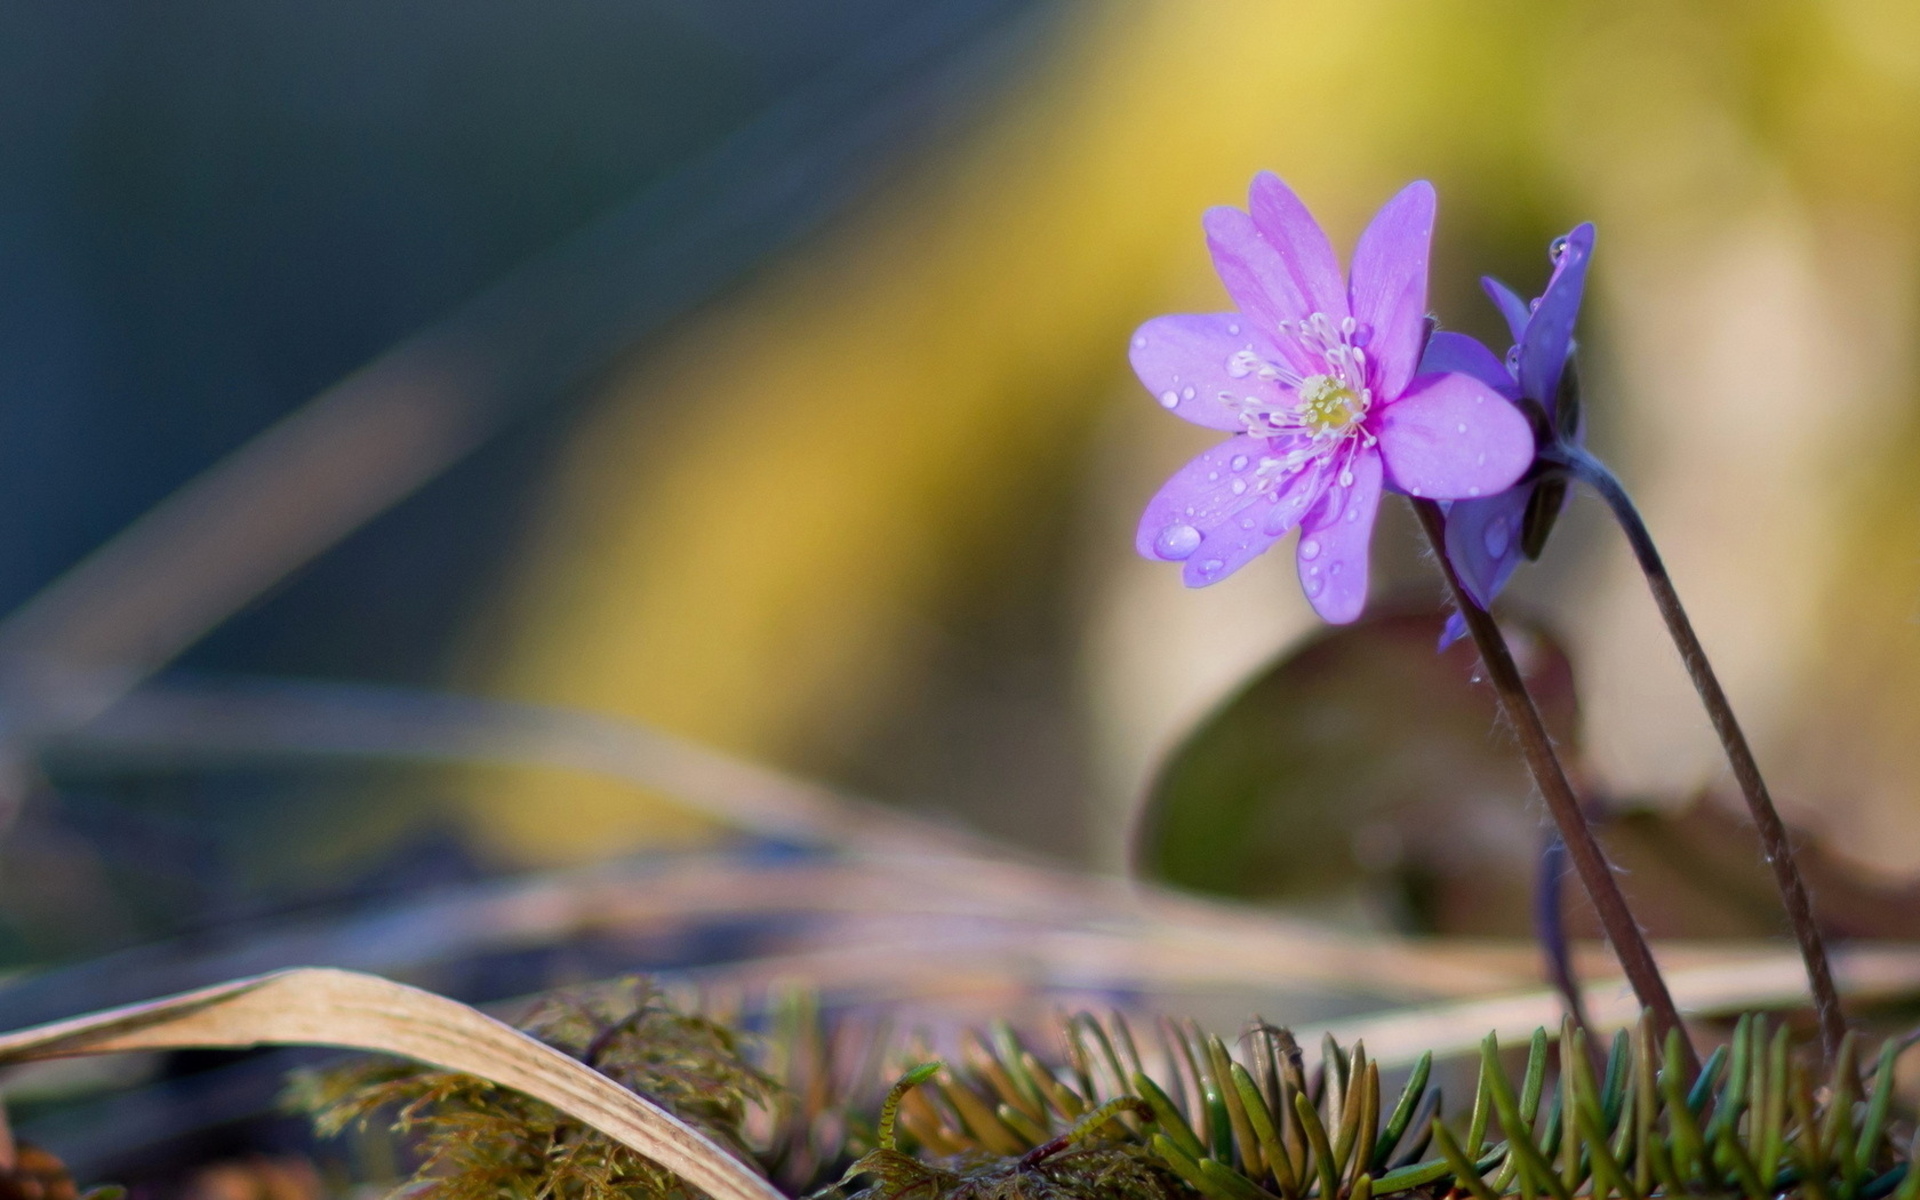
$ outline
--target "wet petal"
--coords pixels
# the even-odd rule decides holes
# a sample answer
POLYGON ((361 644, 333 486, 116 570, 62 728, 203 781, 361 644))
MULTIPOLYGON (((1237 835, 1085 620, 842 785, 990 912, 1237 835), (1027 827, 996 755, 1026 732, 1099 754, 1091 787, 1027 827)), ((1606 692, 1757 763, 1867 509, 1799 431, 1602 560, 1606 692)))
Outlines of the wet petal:
POLYGON ((1501 281, 1490 276, 1480 279, 1483 290, 1495 305, 1508 325, 1513 345, 1518 345, 1522 341, 1530 315, 1530 308, 1526 301, 1501 281))
POLYGON ((1521 528, 1530 488, 1510 488, 1493 497, 1453 502, 1447 508, 1445 540, 1448 558, 1466 591, 1483 607, 1489 606, 1522 559, 1521 528))
POLYGON ((1323 465, 1313 464, 1273 484, 1253 503, 1231 514, 1208 531, 1197 551, 1185 561, 1183 580, 1189 588, 1207 586, 1229 576, 1298 525, 1326 489, 1329 479, 1323 465))
MULTIPOLYGON (((1279 455, 1271 441, 1244 434, 1224 441, 1199 455, 1174 474, 1147 505, 1136 533, 1136 550, 1146 558, 1186 562, 1184 577, 1191 587, 1221 580, 1272 544, 1298 520, 1297 511, 1289 521, 1275 511, 1307 507, 1284 499, 1278 506, 1269 497, 1285 490, 1264 482, 1259 468, 1279 455)), ((1310 471, 1287 481, 1289 489, 1310 471)))
POLYGON ((1585 222, 1566 235, 1562 254, 1546 289, 1528 321, 1524 337, 1520 340, 1520 383, 1524 394, 1541 401, 1552 416, 1560 375, 1572 343, 1572 332, 1580 309, 1595 232, 1593 224, 1585 222))
POLYGON ((1280 404, 1279 386, 1243 369, 1237 378, 1231 361, 1237 353, 1248 351, 1269 362, 1278 356, 1268 343, 1254 340, 1249 320, 1239 313, 1170 315, 1149 320, 1136 331, 1130 345, 1130 361, 1140 379, 1164 408, 1196 424, 1225 431, 1239 431, 1245 428, 1237 412, 1223 397, 1252 396, 1280 404))
POLYGON ((1440 499, 1459 499, 1493 495, 1511 486, 1533 462, 1535 447, 1529 424, 1516 407, 1480 381, 1463 373, 1419 376, 1404 395, 1386 407, 1370 425, 1377 438, 1391 486, 1412 495, 1440 499))
POLYGON ((1323 312, 1337 324, 1348 314, 1346 287, 1338 261, 1329 240, 1297 196, 1275 175, 1265 171, 1256 176, 1250 188, 1250 216, 1257 231, 1277 252, 1281 272, 1269 283, 1284 306, 1295 308, 1302 313, 1323 312))
POLYGON ((1436 204, 1433 186, 1422 180, 1405 187, 1378 212, 1359 240, 1351 267, 1351 305, 1353 318, 1371 331, 1364 346, 1373 364, 1373 375, 1377 396, 1389 400, 1398 395, 1413 376, 1424 338, 1428 258, 1436 204))
POLYGON ((1438 331, 1430 338, 1419 367, 1419 374, 1458 372, 1474 377, 1511 400, 1519 400, 1519 391, 1515 381, 1502 362, 1487 346, 1470 336, 1448 331, 1438 331))
POLYGON ((1360 617, 1367 599, 1370 540, 1382 486, 1382 456, 1374 449, 1356 451, 1341 478, 1334 481, 1304 523, 1295 555, 1299 578, 1310 603, 1322 618, 1332 623, 1348 623, 1360 617))

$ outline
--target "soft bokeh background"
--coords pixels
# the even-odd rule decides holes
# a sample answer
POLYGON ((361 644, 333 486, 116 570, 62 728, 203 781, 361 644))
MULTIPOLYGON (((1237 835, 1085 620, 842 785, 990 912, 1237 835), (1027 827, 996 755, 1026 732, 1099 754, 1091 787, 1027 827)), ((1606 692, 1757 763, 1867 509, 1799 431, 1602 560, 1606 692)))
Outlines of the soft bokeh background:
MULTIPOLYGON (((1198 227, 1205 206, 1240 202, 1255 170, 1283 173, 1346 248, 1377 204, 1410 177, 1432 178, 1443 198, 1431 304, 1449 327, 1499 336, 1474 277, 1491 271, 1532 294, 1552 235, 1585 218, 1601 230, 1583 338, 1592 438, 1637 494, 1786 809, 1845 854, 1896 877, 1920 867, 1920 393, 1912 348, 1920 331, 1920 10, 1899 0, 1733 3, 1266 0, 806 4, 800 0, 496 0, 463 6, 193 2, 0 6, 0 598, 18 604, 179 486, 282 416, 605 215, 676 196, 683 217, 639 220, 670 248, 704 235, 696 219, 795 191, 693 261, 568 258, 583 316, 617 325, 591 355, 555 352, 540 393, 466 456, 193 643, 173 669, 460 689, 626 717, 1087 865, 1118 869, 1146 778, 1170 745, 1253 671, 1315 627, 1280 554, 1200 593, 1129 549, 1140 503, 1210 435, 1167 418, 1126 372, 1126 336, 1146 316, 1221 305, 1198 227), (792 165, 843 131, 872 131, 855 169, 807 176, 792 165), (655 306, 611 322, 606 279, 655 306)), ((0 901, 18 958, 99 950, 379 871, 397 843, 407 880, 492 866, 573 861, 712 836, 672 798, 554 771, 105 772, 80 761, 39 774, 26 760, 0 901)), ((1587 777, 1599 793, 1669 805, 1720 779, 1718 752, 1619 543, 1584 499, 1511 600, 1559 634, 1577 678, 1587 777)), ((1431 570, 1397 511, 1378 537, 1376 598, 1434 605, 1431 570)))

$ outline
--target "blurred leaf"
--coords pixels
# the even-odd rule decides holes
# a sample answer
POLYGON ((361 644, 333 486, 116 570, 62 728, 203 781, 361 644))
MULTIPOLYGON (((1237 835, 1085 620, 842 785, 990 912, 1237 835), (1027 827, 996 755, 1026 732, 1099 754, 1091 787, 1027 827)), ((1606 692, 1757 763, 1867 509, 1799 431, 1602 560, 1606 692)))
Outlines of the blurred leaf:
MULTIPOLYGON (((1478 660, 1469 642, 1435 653, 1442 618, 1401 613, 1326 631, 1284 656, 1208 717, 1174 750, 1154 781, 1136 838, 1135 861, 1142 874, 1186 888, 1247 898, 1328 899, 1367 881, 1394 894, 1406 922, 1431 929, 1443 916, 1434 908, 1450 874, 1497 875, 1493 887, 1526 890, 1531 874, 1488 868, 1529 861, 1537 853, 1539 817, 1528 809, 1531 786, 1511 739, 1499 728, 1494 696, 1478 679, 1478 660)), ((1550 728, 1563 745, 1572 745, 1575 713, 1571 671, 1564 653, 1541 632, 1508 630, 1550 728)), ((1524 929, 1524 902, 1515 915, 1524 929)))

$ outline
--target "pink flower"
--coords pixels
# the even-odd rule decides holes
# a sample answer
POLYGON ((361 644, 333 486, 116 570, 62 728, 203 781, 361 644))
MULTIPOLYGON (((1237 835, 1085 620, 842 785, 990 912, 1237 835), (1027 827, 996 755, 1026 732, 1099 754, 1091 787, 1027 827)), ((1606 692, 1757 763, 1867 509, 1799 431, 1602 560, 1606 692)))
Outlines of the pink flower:
POLYGON ((1219 582, 1300 525, 1296 558, 1304 592, 1322 617, 1337 624, 1357 619, 1366 599, 1370 537, 1382 486, 1434 500, 1492 495, 1512 485, 1534 460, 1534 442, 1527 421, 1507 399, 1478 379, 1462 373, 1415 374, 1426 339, 1426 275, 1436 197, 1429 183, 1411 183, 1383 207, 1360 238, 1346 281, 1328 240, 1299 199, 1274 174, 1262 172, 1251 185, 1249 212, 1218 206, 1203 221, 1215 267, 1239 312, 1158 317, 1139 328, 1132 341, 1131 365, 1165 409, 1198 424, 1236 434, 1179 470, 1149 503, 1139 526, 1136 547, 1146 557, 1183 562, 1183 580, 1193 588, 1219 582))

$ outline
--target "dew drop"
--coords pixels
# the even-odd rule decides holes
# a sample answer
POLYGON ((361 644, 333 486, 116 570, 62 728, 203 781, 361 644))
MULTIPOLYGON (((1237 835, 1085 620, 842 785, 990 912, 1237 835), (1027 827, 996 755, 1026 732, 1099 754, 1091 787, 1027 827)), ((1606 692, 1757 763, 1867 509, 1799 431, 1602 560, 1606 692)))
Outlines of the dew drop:
POLYGON ((1463 422, 1461 423, 1457 423, 1456 430, 1457 433, 1464 434, 1467 432, 1468 426, 1463 422))
POLYGON ((1168 409, 1173 409, 1180 403, 1180 396, 1175 392, 1170 390, 1163 393, 1160 397, 1160 401, 1163 406, 1168 409))
POLYGON ((1253 530, 1255 523, 1252 517, 1243 517, 1240 522, 1241 528, 1245 530, 1253 530))
POLYGON ((1219 480, 1219 472, 1215 471, 1208 474, 1208 479, 1211 482, 1219 480))
POLYGON ((1305 560, 1311 560, 1317 558, 1321 550, 1320 544, 1315 540, 1310 539, 1302 542, 1299 548, 1300 557, 1305 560))
POLYGON ((1237 324, 1230 324, 1228 327, 1229 334, 1236 336, 1241 332, 1240 326, 1237 324))
POLYGON ((1486 453, 1480 453, 1476 459, 1476 465, 1485 465, 1486 459, 1486 453))
POLYGON ((1248 458, 1244 455, 1236 455, 1230 461, 1229 466, 1231 470, 1237 472, 1245 470, 1248 465, 1248 458))
POLYGON ((1331 564, 1329 568, 1329 575, 1337 575, 1341 573, 1343 567, 1343 563, 1336 561, 1331 564))
POLYGON ((1182 390, 1182 398, 1189 401, 1194 399, 1196 394, 1195 389, 1190 386, 1182 390))
POLYGON ((1358 509, 1350 508, 1347 512, 1344 518, 1346 522, 1351 523, 1357 522, 1359 515, 1358 509))
POLYGON ((1528 308, 1530 313, 1538 310, 1541 302, 1541 298, 1534 298, 1528 302, 1528 308))
POLYGON ((1247 489, 1247 485, 1244 479, 1236 478, 1231 481, 1230 488, 1231 492, 1237 496, 1243 494, 1247 489))
POLYGON ((1291 526, 1291 518, 1287 509, 1278 507, 1270 510, 1263 524, 1263 532, 1270 536, 1278 537, 1284 534, 1291 526))
POLYGON ((1338 477, 1339 484, 1343 487, 1349 487, 1353 485, 1354 477, 1350 470, 1343 470, 1338 477))
POLYGON ((1209 577, 1215 575, 1223 568, 1224 564, 1221 560, 1215 559, 1210 559, 1203 562, 1201 570, 1202 574, 1209 577))
POLYGON ((1468 497, 1478 497, 1481 493, 1481 489, 1477 486, 1470 486, 1467 490, 1468 497))
POLYGON ((1306 582, 1305 591, 1309 598, 1314 598, 1318 596, 1324 588, 1324 582, 1318 579, 1310 579, 1306 582))
POLYGON ((1510 534, 1507 522, 1502 520, 1488 524, 1483 534, 1483 542, 1488 555, 1494 558, 1501 558, 1506 552, 1510 543, 1510 534))
POLYGON ((1154 552, 1162 559, 1173 561, 1183 560, 1192 555, 1202 541, 1202 536, 1195 527, 1181 522, 1164 527, 1155 539, 1154 552))
POLYGON ((1133 344, 1135 348, 1142 349, 1146 348, 1147 344, 1147 339, 1143 336, 1137 336, 1134 340, 1133 344))
POLYGON ((1555 238, 1551 243, 1549 250, 1550 261, 1557 263, 1565 254, 1568 244, 1568 239, 1564 236, 1555 238))

